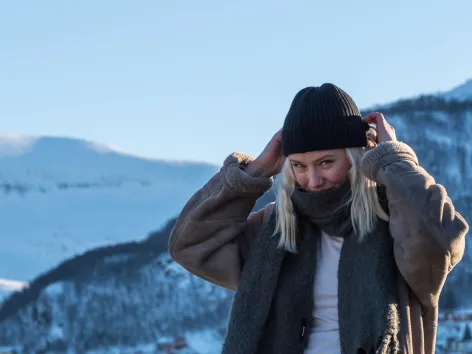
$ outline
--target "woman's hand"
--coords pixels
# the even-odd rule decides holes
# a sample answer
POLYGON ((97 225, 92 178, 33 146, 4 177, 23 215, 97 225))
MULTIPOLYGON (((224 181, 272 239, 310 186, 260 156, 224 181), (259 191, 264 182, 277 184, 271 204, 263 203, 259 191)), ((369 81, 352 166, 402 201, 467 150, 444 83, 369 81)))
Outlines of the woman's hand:
POLYGON ((375 112, 370 114, 363 118, 363 121, 367 123, 376 125, 377 139, 377 143, 379 144, 383 142, 390 141, 397 141, 395 130, 391 125, 387 122, 382 113, 375 112))
POLYGON ((248 165, 245 170, 248 174, 254 177, 271 177, 279 173, 281 169, 286 158, 283 154, 282 145, 282 129, 280 129, 271 139, 264 149, 257 158, 248 165))

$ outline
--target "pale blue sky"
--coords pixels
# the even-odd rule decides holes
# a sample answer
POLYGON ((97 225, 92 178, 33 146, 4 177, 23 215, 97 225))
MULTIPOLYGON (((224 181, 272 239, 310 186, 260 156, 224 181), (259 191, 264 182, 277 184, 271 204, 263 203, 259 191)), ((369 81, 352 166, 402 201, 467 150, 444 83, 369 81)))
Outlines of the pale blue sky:
POLYGON ((41 1, 5 1, 0 4, 0 132, 7 133, 80 137, 113 145, 134 153, 161 158, 208 161, 219 164, 234 150, 256 155, 281 125, 294 95, 300 88, 332 81, 350 93, 361 108, 421 93, 447 90, 472 77, 472 1, 349 1, 201 1, 127 1, 115 0, 41 1))

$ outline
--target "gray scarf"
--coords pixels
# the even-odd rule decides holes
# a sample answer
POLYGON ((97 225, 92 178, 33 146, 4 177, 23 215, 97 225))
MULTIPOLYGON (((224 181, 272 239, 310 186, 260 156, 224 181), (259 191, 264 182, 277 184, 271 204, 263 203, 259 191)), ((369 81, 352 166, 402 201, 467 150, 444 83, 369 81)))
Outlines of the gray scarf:
POLYGON ((275 207, 262 228, 260 234, 254 241, 244 266, 238 289, 235 295, 222 354, 302 354, 308 342, 313 306, 313 286, 320 229, 331 235, 344 237, 344 241, 340 257, 338 275, 338 305, 340 340, 343 354, 368 353, 394 354, 399 352, 399 315, 396 290, 397 270, 393 256, 393 244, 388 227, 388 223, 378 220, 376 230, 370 234, 360 243, 350 220, 350 205, 341 208, 350 192, 350 184, 347 182, 339 188, 315 193, 296 189, 292 196, 298 219, 298 254, 292 254, 276 247, 280 235, 271 236, 275 226, 275 207))

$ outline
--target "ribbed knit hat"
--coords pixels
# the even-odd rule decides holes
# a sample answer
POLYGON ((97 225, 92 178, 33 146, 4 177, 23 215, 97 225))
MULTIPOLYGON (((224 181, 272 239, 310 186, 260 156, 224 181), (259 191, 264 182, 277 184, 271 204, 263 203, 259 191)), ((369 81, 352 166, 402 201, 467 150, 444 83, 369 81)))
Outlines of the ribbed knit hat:
POLYGON ((363 122, 358 107, 350 96, 340 88, 330 83, 326 83, 318 87, 307 87, 299 91, 294 98, 283 125, 282 140, 283 152, 285 156, 295 153, 356 147, 365 147, 368 143, 366 133, 369 128, 368 124, 363 122))

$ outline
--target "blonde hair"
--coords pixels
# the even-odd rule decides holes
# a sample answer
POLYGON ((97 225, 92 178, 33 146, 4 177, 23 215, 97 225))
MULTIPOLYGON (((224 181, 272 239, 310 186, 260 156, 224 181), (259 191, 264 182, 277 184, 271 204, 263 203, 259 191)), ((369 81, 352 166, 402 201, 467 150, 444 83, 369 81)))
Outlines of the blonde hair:
MULTIPOLYGON (((359 243, 363 240, 367 234, 373 231, 378 217, 388 222, 389 217, 383 209, 380 204, 377 193, 377 184, 363 175, 360 166, 361 160, 367 148, 349 148, 345 150, 351 163, 351 168, 349 171, 349 176, 352 192, 346 204, 351 203, 351 221, 359 237, 359 243)), ((290 163, 289 159, 286 159, 277 182, 276 189, 276 226, 274 232, 274 236, 280 231, 279 247, 293 253, 297 252, 296 240, 297 232, 297 220, 291 198, 292 193, 296 187, 296 181, 290 163)))

